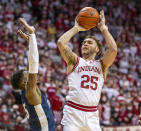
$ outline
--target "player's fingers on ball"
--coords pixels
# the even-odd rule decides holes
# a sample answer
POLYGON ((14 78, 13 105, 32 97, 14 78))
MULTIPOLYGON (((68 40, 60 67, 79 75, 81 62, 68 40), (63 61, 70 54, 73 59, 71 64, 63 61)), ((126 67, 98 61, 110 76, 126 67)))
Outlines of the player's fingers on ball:
POLYGON ((99 18, 100 18, 99 24, 101 22, 103 18, 102 19, 102 15, 101 14, 99 18))
POLYGON ((97 25, 99 28, 101 24, 99 23, 97 25))
POLYGON ((101 15, 101 11, 100 10, 99 17, 101 15))
POLYGON ((104 17, 104 10, 102 10, 102 14, 101 12, 102 17, 104 17))

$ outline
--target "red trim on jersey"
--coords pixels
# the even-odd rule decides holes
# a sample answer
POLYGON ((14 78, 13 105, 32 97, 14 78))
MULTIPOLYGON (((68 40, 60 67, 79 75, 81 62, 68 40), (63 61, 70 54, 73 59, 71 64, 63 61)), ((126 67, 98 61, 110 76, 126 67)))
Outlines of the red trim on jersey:
POLYGON ((84 108, 92 109, 93 108, 97 108, 99 106, 86 106, 75 103, 71 101, 67 101, 67 103, 71 103, 70 104, 78 106, 84 108))
POLYGON ((78 65, 79 63, 79 57, 77 55, 77 60, 76 64, 73 68, 67 75, 67 76, 71 74, 75 69, 78 65))
POLYGON ((65 126, 61 124, 61 131, 63 131, 64 127, 65 126))
POLYGON ((71 107, 82 111, 89 112, 94 112, 98 110, 98 106, 86 106, 74 103, 75 102, 69 101, 65 104, 71 107))
POLYGON ((103 70, 103 63, 101 59, 100 60, 101 65, 102 69, 102 70, 104 81, 106 80, 103 70))

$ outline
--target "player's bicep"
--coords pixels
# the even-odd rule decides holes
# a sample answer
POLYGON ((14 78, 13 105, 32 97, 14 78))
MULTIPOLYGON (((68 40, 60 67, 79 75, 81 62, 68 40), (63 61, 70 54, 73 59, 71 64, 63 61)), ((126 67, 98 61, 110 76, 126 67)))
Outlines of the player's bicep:
POLYGON ((71 49, 68 45, 60 43, 59 41, 58 44, 57 44, 62 57, 67 64, 71 64, 75 65, 77 61, 77 56, 71 49))
POLYGON ((36 90, 36 88, 37 84, 36 86, 37 80, 37 74, 33 74, 29 73, 27 86, 26 91, 28 93, 33 92, 31 91, 36 90))
POLYGON ((116 57, 117 53, 117 51, 108 49, 104 54, 102 58, 101 57, 103 69, 105 72, 113 63, 116 57))
POLYGON ((37 74, 29 74, 29 75, 26 91, 26 97, 28 101, 31 105, 37 105, 41 103, 41 96, 38 94, 36 85, 37 81, 37 74))

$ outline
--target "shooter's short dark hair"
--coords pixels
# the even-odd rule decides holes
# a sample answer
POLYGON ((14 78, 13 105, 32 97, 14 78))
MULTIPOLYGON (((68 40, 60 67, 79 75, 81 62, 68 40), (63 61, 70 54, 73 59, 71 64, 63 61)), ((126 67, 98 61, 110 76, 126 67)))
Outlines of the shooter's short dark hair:
POLYGON ((20 89, 20 84, 23 77, 23 74, 24 70, 18 70, 20 71, 16 71, 11 77, 11 80, 10 81, 12 85, 13 89, 18 90, 16 89, 20 89))

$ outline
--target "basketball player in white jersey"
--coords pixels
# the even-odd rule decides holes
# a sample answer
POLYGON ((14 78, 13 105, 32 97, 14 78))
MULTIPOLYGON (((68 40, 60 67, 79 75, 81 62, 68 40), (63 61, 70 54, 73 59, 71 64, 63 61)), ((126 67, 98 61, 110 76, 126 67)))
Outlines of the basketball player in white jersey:
POLYGON ((83 27, 79 26, 77 22, 75 22, 75 26, 61 36, 58 41, 58 47, 60 51, 62 57, 65 61, 67 64, 68 81, 69 87, 69 91, 67 97, 66 95, 66 100, 67 102, 64 108, 63 113, 63 118, 61 122, 63 126, 63 131, 101 131, 99 122, 98 107, 99 102, 101 94, 102 87, 106 76, 106 71, 109 67, 114 61, 117 54, 117 46, 112 36, 108 30, 108 28, 105 24, 105 19, 104 12, 103 9, 100 13, 100 22, 98 25, 98 27, 103 35, 105 39, 106 43, 108 47, 107 51, 104 53, 103 57, 99 60, 95 60, 96 55, 100 52, 100 46, 99 42, 95 37, 91 36, 86 37, 83 42, 82 45, 81 50, 82 54, 82 58, 78 57, 70 48, 67 44, 72 37, 80 31, 86 31, 83 27))
MULTIPOLYGON (((140 114, 139 114, 139 124, 141 124, 141 110, 140 110, 140 114)), ((140 108, 141 109, 141 108, 140 108)))

